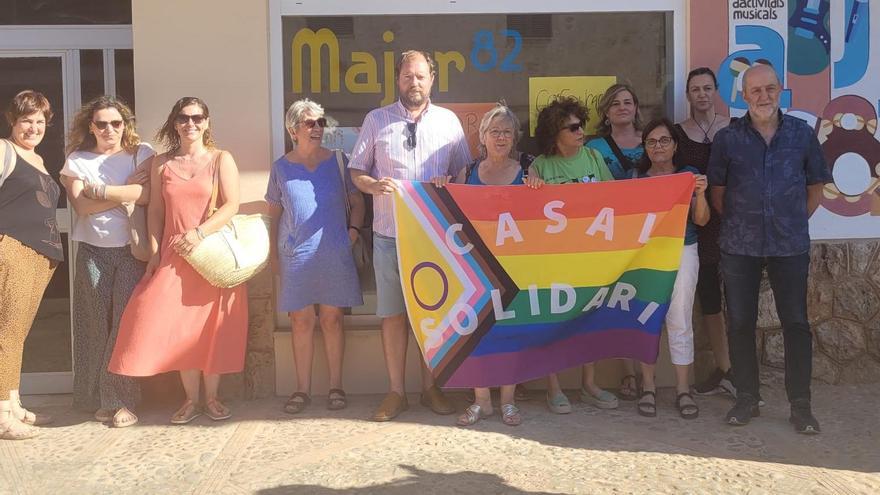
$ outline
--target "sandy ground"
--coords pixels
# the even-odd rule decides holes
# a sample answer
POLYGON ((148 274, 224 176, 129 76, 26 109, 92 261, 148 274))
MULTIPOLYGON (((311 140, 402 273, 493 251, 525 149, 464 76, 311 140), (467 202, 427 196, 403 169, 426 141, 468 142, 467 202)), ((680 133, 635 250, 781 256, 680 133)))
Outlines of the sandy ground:
MULTIPOLYGON (((735 428, 721 422, 732 400, 721 396, 698 398, 702 414, 694 421, 681 420, 674 411, 672 390, 661 390, 656 419, 638 417, 634 403, 622 402, 619 410, 601 411, 575 400, 573 414, 560 416, 549 413, 538 391, 522 406, 525 422, 520 427, 507 427, 496 415, 468 429, 454 427, 455 416, 438 416, 418 405, 418 395, 410 395, 410 410, 393 423, 375 423, 367 420, 381 396, 352 396, 346 411, 328 412, 319 396, 307 412, 296 417, 281 413, 282 398, 232 403, 233 419, 215 424, 204 416, 188 426, 167 425, 173 404, 141 411, 141 424, 127 429, 111 429, 70 408, 70 396, 27 397, 26 405, 58 415, 58 421, 39 438, 20 442, 0 441, 0 494, 208 493, 213 494, 326 494, 349 493, 406 494, 713 493, 880 494, 880 386, 814 386, 814 411, 824 427, 821 436, 796 435, 787 421, 788 407, 781 384, 761 390, 768 403, 751 425, 735 428)), ((461 410, 467 405, 462 394, 455 397, 461 410)))

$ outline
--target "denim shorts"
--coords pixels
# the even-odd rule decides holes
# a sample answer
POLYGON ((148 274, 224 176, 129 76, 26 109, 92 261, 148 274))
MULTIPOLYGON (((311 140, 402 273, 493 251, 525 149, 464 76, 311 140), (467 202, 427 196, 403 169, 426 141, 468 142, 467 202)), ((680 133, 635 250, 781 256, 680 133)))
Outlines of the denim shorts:
POLYGON ((404 297, 400 278, 395 238, 389 237, 374 233, 373 240, 373 260, 377 292, 377 306, 376 315, 384 318, 398 315, 406 312, 404 297))

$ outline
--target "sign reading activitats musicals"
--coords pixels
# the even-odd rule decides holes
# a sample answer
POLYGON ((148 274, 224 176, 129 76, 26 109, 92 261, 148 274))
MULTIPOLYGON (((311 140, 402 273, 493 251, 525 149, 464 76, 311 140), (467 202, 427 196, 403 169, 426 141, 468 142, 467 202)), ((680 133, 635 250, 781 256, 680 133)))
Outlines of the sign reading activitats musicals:
POLYGON ((537 190, 519 186, 482 186, 450 185, 439 189, 427 183, 402 182, 394 201, 399 265, 408 315, 425 361, 439 384, 452 387, 494 386, 527 381, 579 364, 612 357, 633 358, 650 364, 656 361, 660 334, 679 265, 694 180, 690 173, 630 181, 545 186, 537 190))

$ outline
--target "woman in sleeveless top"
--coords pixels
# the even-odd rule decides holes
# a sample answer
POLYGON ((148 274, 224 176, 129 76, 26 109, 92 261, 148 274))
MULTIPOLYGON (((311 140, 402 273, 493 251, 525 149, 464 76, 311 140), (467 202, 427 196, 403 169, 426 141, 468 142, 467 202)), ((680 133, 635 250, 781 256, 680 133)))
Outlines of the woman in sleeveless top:
POLYGON ((143 275, 145 263, 133 257, 130 245, 130 226, 125 204, 146 204, 149 197, 149 169, 137 167, 154 156, 150 145, 141 145, 134 126, 134 116, 126 104, 112 96, 101 96, 87 103, 74 117, 69 137, 68 157, 61 172, 61 180, 76 214, 73 218, 71 237, 78 245, 72 295, 74 360, 74 407, 94 413, 96 420, 109 423, 114 427, 126 427, 137 423, 137 416, 132 412, 140 397, 139 387, 135 379, 108 372, 108 364, 115 344, 122 313, 136 285, 143 275))
POLYGON ((203 413, 213 420, 229 419, 230 411, 216 398, 221 374, 240 372, 243 368, 248 322, 246 285, 223 289, 212 286, 193 269, 183 257, 191 252, 204 237, 220 229, 237 212, 239 204, 238 174, 234 160, 228 152, 215 149, 211 136, 208 106, 198 98, 186 97, 177 101, 156 138, 168 151, 154 158, 151 168, 151 193, 148 214, 148 222, 153 254, 147 265, 144 277, 136 288, 123 315, 116 345, 110 363, 110 372, 131 376, 148 376, 169 371, 179 371, 187 399, 170 420, 175 424, 186 424, 203 413), (222 204, 213 214, 208 211, 215 175, 219 178, 219 196, 222 204), (205 382, 205 409, 199 405, 201 375, 205 382))
MULTIPOLYGON (((520 134, 520 122, 514 113, 506 106, 499 104, 483 116, 479 128, 480 151, 482 159, 477 159, 459 173, 454 182, 475 185, 517 185, 528 184, 529 188, 540 188, 544 181, 535 176, 524 180, 522 166, 519 160, 514 158, 520 134)), ((474 401, 457 420, 458 426, 470 426, 493 414, 490 388, 474 388, 474 401)), ((520 411, 515 404, 515 383, 500 386, 501 418, 504 423, 510 426, 518 426, 522 421, 520 411)), ((443 187, 451 177, 436 177, 432 181, 436 186, 443 187)))
MULTIPOLYGON (((724 318, 722 312, 722 295, 719 265, 720 261, 719 237, 720 231, 720 213, 713 211, 708 223, 699 229, 699 256, 700 264, 697 291, 704 322, 715 359, 716 367, 705 380, 694 386, 696 394, 735 393, 729 372, 730 364, 724 318)), ((715 111, 714 104, 717 83, 715 75, 711 69, 703 67, 692 70, 688 75, 686 87, 692 116, 675 127, 681 139, 675 162, 696 167, 700 174, 706 174, 713 138, 718 131, 728 126, 731 120, 728 116, 719 114, 715 111)))
POLYGON ((32 413, 21 406, 19 390, 20 375, 24 343, 32 325, 45 289, 58 263, 63 261, 62 243, 56 222, 56 207, 60 193, 59 187, 50 176, 35 149, 41 142, 53 114, 48 100, 40 93, 28 89, 16 94, 4 114, 12 130, 8 139, 0 140, 0 439, 20 440, 37 436, 40 430, 35 427, 52 421, 51 417, 32 413))

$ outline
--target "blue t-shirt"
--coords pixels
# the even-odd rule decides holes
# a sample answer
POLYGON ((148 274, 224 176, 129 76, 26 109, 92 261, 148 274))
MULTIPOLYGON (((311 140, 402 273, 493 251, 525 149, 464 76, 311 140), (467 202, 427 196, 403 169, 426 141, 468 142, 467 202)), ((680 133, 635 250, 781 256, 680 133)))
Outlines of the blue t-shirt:
MULTIPOLYGON (((690 210, 687 219, 687 223, 684 240, 684 245, 690 245, 696 243, 698 240, 698 226, 693 223, 690 210)), ((695 167, 689 166, 678 168, 674 173, 691 173, 696 175, 700 173, 695 167)), ((645 173, 639 172, 635 170, 631 177, 638 178, 650 177, 645 173)))
MULTIPOLYGON (((466 180, 466 184, 475 185, 487 185, 483 183, 479 177, 479 162, 478 162, 472 166, 473 168, 466 180)), ((510 184, 511 185, 520 185, 524 184, 523 177, 523 172, 521 168, 518 173, 510 184)))
MULTIPOLYGON (((631 178, 631 172, 623 169, 624 168, 611 149, 604 137, 597 137, 587 142, 585 146, 596 150, 601 154, 606 165, 616 180, 631 178)), ((635 166, 644 154, 644 148, 640 145, 633 148, 621 148, 622 154, 628 158, 635 166)))

